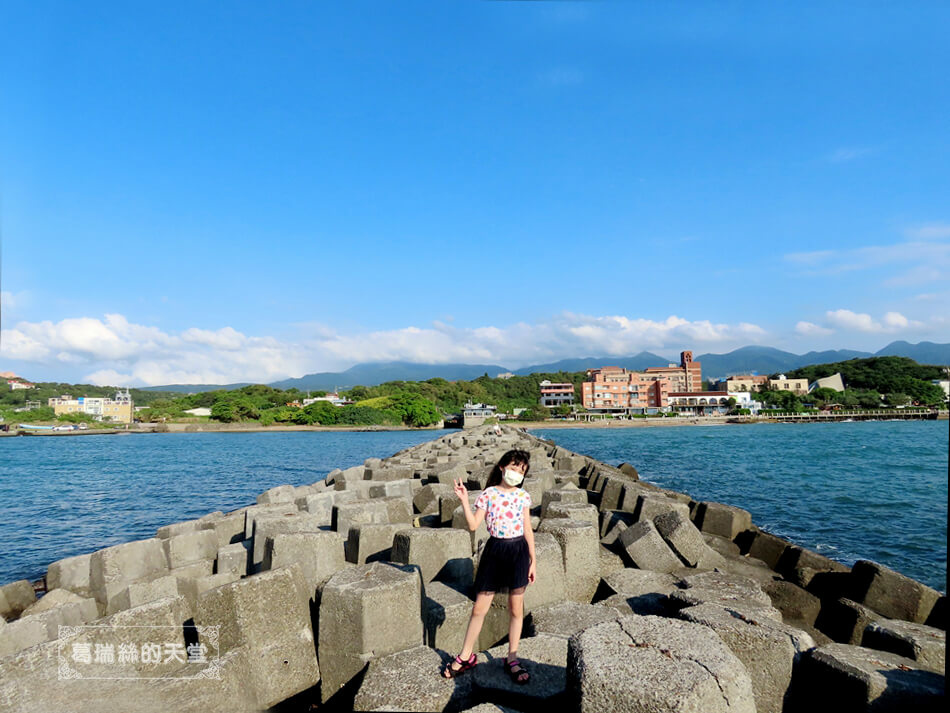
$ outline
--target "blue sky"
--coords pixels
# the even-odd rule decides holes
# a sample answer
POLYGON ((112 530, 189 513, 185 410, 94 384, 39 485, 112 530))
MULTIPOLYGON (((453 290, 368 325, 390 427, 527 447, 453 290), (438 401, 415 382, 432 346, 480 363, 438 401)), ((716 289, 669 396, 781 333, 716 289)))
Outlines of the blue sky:
POLYGON ((340 3, 6 3, 0 21, 0 224, 3 241, 1 366, 34 379, 132 384, 269 380, 378 360, 496 363, 514 367, 584 354, 723 352, 748 344, 766 344, 798 352, 828 348, 878 349, 896 339, 950 341, 947 311, 950 272, 949 5, 935 2, 897 3, 397 2, 340 3))

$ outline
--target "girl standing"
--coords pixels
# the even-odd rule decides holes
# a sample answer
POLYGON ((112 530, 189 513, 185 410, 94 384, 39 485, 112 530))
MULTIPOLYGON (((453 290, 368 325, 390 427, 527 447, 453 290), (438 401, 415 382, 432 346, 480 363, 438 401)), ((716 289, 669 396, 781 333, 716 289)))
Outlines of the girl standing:
POLYGON ((536 580, 535 548, 530 519, 531 497, 520 486, 529 469, 529 454, 522 450, 510 450, 502 456, 491 472, 485 488, 476 500, 473 514, 468 498, 467 489, 461 479, 454 481, 454 492, 460 498, 469 530, 474 532, 484 519, 490 536, 482 551, 475 580, 476 598, 460 654, 445 667, 442 675, 450 679, 476 666, 474 646, 495 593, 501 591, 508 593, 509 619, 508 653, 504 661, 506 670, 514 681, 523 684, 528 682, 530 675, 516 658, 523 622, 523 603, 525 587, 536 580))

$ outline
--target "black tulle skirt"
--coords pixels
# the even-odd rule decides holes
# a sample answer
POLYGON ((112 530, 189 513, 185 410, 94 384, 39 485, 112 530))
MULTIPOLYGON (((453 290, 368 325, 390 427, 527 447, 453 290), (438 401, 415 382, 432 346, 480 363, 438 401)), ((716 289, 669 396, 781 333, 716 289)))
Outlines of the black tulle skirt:
POLYGON ((480 556, 474 584, 474 592, 505 592, 513 594, 523 594, 528 582, 528 573, 530 566, 530 555, 525 536, 510 538, 501 538, 489 537, 480 556))

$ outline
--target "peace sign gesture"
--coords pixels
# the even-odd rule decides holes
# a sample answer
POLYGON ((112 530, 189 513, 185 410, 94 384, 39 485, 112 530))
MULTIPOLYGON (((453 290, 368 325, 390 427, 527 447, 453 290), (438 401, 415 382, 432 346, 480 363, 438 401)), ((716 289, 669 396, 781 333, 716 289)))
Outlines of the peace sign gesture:
POLYGON ((461 478, 453 479, 453 491, 457 497, 464 502, 467 502, 467 489, 461 478))

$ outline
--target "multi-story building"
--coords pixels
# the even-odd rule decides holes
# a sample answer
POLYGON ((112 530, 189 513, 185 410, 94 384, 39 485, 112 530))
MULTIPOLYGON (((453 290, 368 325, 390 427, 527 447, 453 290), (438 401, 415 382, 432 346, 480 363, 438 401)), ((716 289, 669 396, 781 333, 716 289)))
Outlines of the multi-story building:
POLYGON ((717 384, 720 390, 724 390, 730 392, 755 392, 767 387, 769 379, 764 375, 736 375, 719 379, 717 384))
POLYGON ((642 413, 668 406, 668 394, 670 390, 670 381, 666 375, 628 371, 623 367, 608 366, 600 368, 588 370, 586 379, 582 386, 582 404, 586 410, 622 413, 642 413))
POLYGON ((702 382, 701 363, 693 360, 693 355, 691 351, 683 351, 680 355, 680 365, 670 364, 665 367, 649 367, 645 370, 645 374, 666 377, 670 383, 671 391, 682 392, 698 391, 702 389, 702 382))
POLYGON ((480 403, 474 403, 469 402, 464 405, 462 414, 463 418, 463 428, 470 428, 482 425, 489 418, 496 417, 497 406, 480 403))
POLYGON ((788 379, 784 374, 780 374, 777 379, 768 379, 768 389, 775 391, 789 391, 795 394, 806 394, 809 389, 808 379, 788 379))
POLYGON ((48 399, 48 405, 53 408, 56 416, 73 413, 84 413, 92 415, 97 420, 105 420, 114 422, 131 423, 134 406, 130 393, 127 389, 123 391, 117 391, 115 397, 111 399, 107 398, 73 397, 69 395, 63 395, 58 398, 52 398, 48 399))
POLYGON ((620 367, 606 367, 588 370, 586 379, 582 386, 582 404, 587 410, 620 413, 651 413, 669 407, 669 395, 674 392, 698 392, 702 385, 701 363, 692 360, 692 351, 683 351, 680 355, 680 365, 670 364, 665 367, 650 367, 642 372, 629 371, 620 367))
POLYGON ((23 381, 11 379, 7 382, 11 390, 27 390, 35 388, 35 384, 23 381))
POLYGON ((548 380, 544 380, 539 383, 540 393, 540 405, 547 407, 555 407, 564 405, 573 406, 575 393, 574 385, 571 383, 554 383, 548 380))

